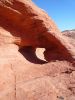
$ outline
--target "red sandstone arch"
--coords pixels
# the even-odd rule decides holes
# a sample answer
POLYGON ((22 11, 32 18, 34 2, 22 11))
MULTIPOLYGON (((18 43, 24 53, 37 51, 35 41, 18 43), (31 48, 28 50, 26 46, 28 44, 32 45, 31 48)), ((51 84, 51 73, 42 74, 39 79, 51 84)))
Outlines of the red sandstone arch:
POLYGON ((55 54, 60 55, 63 57, 69 59, 67 58, 72 58, 71 52, 72 53, 69 49, 68 50, 69 46, 68 43, 63 38, 59 30, 55 24, 49 16, 42 10, 36 6, 35 5, 31 0, 1 0, 0 3, 0 26, 4 28, 9 32, 11 33, 14 38, 15 38, 14 43, 22 47, 23 46, 32 46, 34 48, 40 47, 41 48, 46 48, 45 54, 45 58, 47 57, 48 59, 47 55, 48 55, 46 51, 53 50, 52 52, 55 54), (55 52, 57 53, 54 53, 55 52))

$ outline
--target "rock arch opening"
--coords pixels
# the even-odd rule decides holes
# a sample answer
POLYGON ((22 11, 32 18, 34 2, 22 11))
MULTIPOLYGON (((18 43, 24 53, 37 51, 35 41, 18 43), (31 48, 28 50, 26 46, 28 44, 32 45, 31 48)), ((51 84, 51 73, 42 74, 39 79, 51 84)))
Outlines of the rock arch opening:
POLYGON ((36 64, 44 64, 48 62, 45 60, 43 55, 44 49, 38 48, 36 49, 30 46, 24 46, 26 47, 21 47, 23 48, 19 49, 19 51, 25 58, 26 59, 30 62, 36 64), (40 56, 40 54, 41 54, 41 55, 40 56))

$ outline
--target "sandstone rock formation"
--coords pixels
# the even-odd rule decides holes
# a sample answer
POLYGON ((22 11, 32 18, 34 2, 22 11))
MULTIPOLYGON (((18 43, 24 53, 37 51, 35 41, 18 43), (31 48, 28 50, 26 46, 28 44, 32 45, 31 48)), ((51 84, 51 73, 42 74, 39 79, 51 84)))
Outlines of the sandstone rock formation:
MULTIPOLYGON (((39 8, 34 5, 31 0, 11 0, 13 1, 7 0, 1 0, 0 3, 0 21, 1 19, 0 23, 3 28, 5 28, 8 32, 12 32, 11 33, 14 38, 16 38, 14 42, 19 45, 22 46, 31 46, 35 48, 37 47, 46 48, 48 50, 57 49, 56 55, 60 54, 60 56, 62 55, 61 59, 62 58, 64 58, 63 55, 65 55, 65 59, 68 59, 68 57, 71 61, 72 57, 71 58, 72 54, 74 56, 75 50, 74 52, 73 47, 68 44, 68 41, 64 40, 64 39, 61 34, 60 32, 54 23, 48 15, 43 11, 39 8), (72 50, 69 49, 73 48, 72 49, 72 50), (73 51, 74 53, 72 53, 73 51)), ((45 51, 46 60, 49 60, 46 54, 46 53, 45 51)), ((55 52, 54 50, 53 54, 55 52)), ((59 56, 58 58, 60 58, 59 56)))
POLYGON ((62 32, 62 34, 69 37, 73 39, 75 39, 75 29, 71 30, 66 30, 62 32))
POLYGON ((66 30, 62 32, 63 36, 67 36, 66 37, 69 42, 69 44, 73 45, 75 48, 75 30, 74 29, 72 30, 66 30))
POLYGON ((75 58, 74 60, 75 52, 75 45, 72 44, 74 39, 67 38, 67 37, 62 34, 48 15, 43 11, 39 8, 34 5, 31 0, 0 0, 0 100, 75 100, 75 64, 74 66, 75 58), (45 47, 46 51, 42 51, 43 49, 45 47), (43 48, 39 50, 35 49, 38 48, 43 48), (44 59, 43 55, 44 53, 45 57, 44 59), (40 57, 41 59, 37 58, 40 57), (46 62, 49 61, 50 59, 50 62, 46 62), (36 56, 39 55, 38 57, 36 56), (39 56, 41 55, 42 57, 39 56))

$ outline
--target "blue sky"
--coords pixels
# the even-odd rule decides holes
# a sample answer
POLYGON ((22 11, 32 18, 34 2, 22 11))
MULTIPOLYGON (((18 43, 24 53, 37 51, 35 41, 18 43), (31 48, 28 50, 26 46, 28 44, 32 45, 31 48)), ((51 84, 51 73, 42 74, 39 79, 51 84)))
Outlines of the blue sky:
POLYGON ((75 29, 75 0, 33 0, 33 2, 41 8, 45 10, 48 14, 50 17, 51 15, 51 17, 55 22, 61 31, 71 29, 75 29))

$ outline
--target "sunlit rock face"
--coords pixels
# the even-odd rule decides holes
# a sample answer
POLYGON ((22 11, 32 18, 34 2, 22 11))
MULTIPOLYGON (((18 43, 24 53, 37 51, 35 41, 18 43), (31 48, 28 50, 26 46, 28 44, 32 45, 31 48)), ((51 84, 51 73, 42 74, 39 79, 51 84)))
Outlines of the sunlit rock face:
POLYGON ((66 30, 61 33, 73 39, 75 39, 75 29, 71 30, 66 30))
POLYGON ((42 10, 35 5, 31 0, 0 0, 0 100, 51 100, 61 100, 59 99, 66 100, 74 100, 75 98, 75 90, 74 86, 75 80, 75 58, 74 60, 75 54, 75 50, 74 39, 69 38, 62 34, 57 27, 50 17, 42 10))

